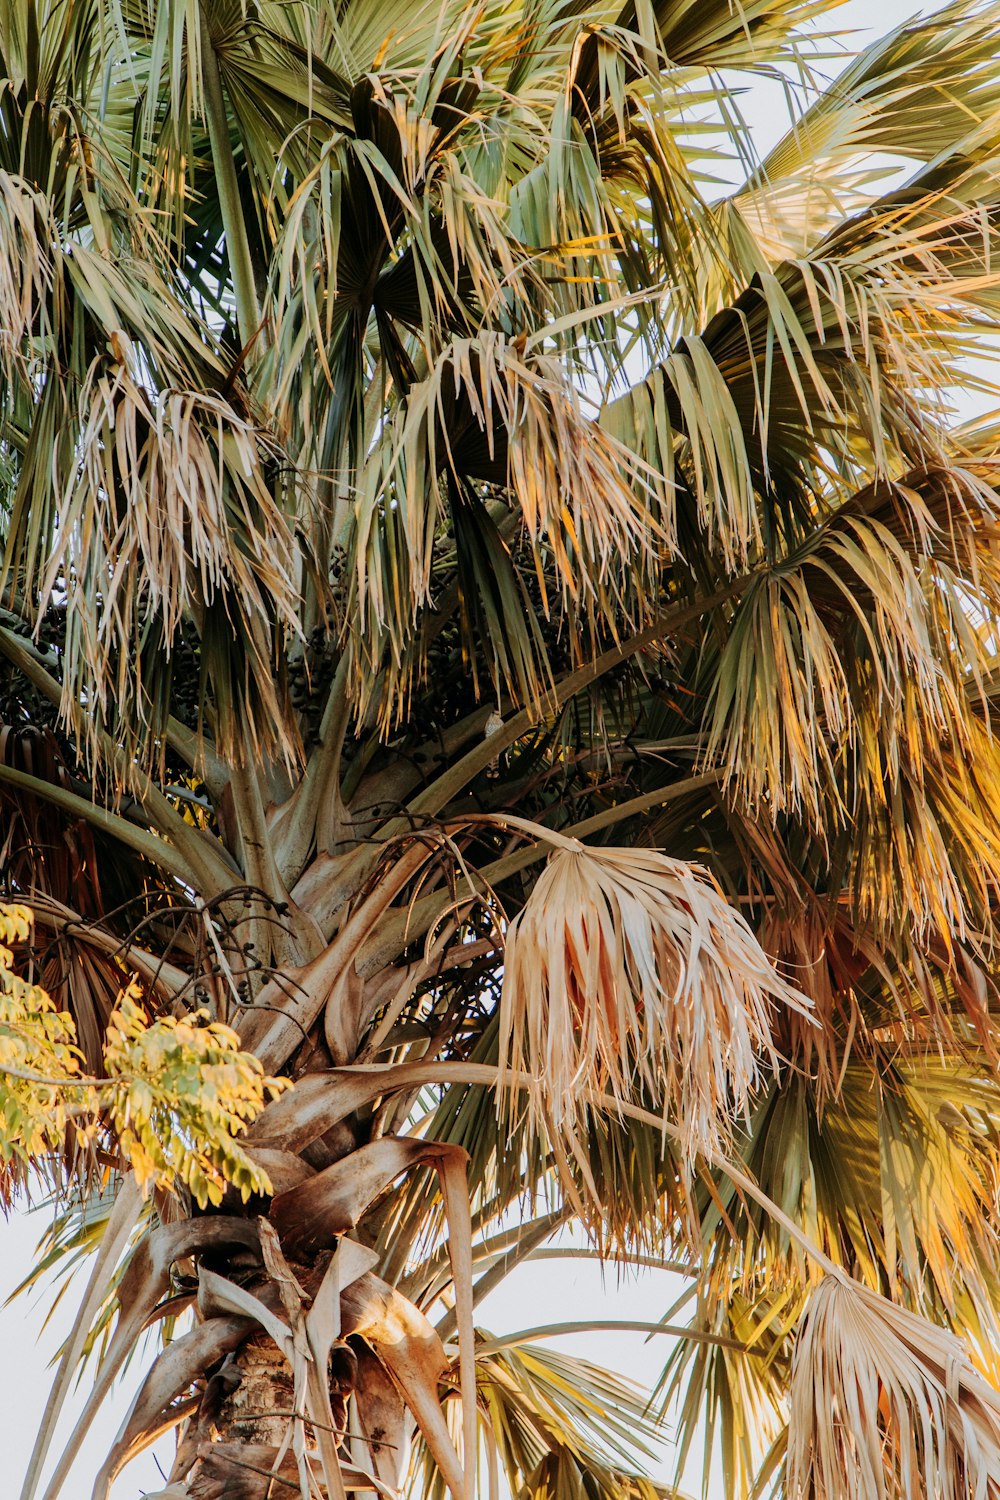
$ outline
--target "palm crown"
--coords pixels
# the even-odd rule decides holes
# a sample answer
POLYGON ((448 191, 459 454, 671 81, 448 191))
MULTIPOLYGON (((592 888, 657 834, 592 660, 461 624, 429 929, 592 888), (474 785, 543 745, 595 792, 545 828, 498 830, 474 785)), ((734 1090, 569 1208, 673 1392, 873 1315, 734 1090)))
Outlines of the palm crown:
POLYGON ((683 1266, 691 1325, 668 1361, 658 1398, 679 1404, 682 1462, 704 1418, 732 1495, 1000 1495, 995 917, 1000 869, 1000 754, 994 732, 1000 433, 991 417, 956 426, 948 400, 997 320, 1000 135, 997 9, 957 4, 871 44, 824 86, 816 0, 450 3, 3 0, 0 10, 0 448, 3 860, 8 895, 34 912, 12 951, 71 1015, 88 1072, 102 1077, 108 1021, 130 977, 135 1028, 208 1010, 266 1074, 296 1081, 257 1113, 240 1159, 216 1156, 143 1203, 122 1119, 18 1151, 10 1118, 8 1191, 43 1160, 75 1188, 55 1248, 98 1242, 97 1261, 23 1493, 30 1500, 72 1370, 102 1331, 108 1341, 93 1397, 46 1493, 55 1496, 92 1414, 142 1326, 194 1307, 194 1322, 156 1359, 93 1492, 159 1432, 179 1427, 172 1495, 265 1496, 274 1474, 304 1496, 400 1484, 409 1427, 419 1435, 411 1482, 469 1495, 476 1452, 523 1494, 637 1495, 654 1406, 596 1367, 474 1331, 475 1302, 573 1220, 597 1253, 683 1266), (726 70, 797 80, 795 125, 757 161, 726 70))

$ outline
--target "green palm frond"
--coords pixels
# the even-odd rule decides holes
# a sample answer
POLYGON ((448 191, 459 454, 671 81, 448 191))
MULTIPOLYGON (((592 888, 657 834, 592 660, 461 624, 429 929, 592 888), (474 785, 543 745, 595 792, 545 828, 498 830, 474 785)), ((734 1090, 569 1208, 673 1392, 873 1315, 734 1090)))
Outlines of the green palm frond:
MULTIPOLYGON (((996 1097, 988 1070, 965 1067, 954 1057, 947 1065, 915 1060, 892 1068, 883 1056, 880 1083, 872 1088, 870 1066, 857 1057, 845 1066, 838 1095, 819 1112, 807 1086, 799 1082, 773 1091, 755 1115, 742 1155, 758 1181, 842 1265, 861 1274, 869 1285, 899 1288, 909 1301, 973 1330, 995 1318, 995 1240, 986 1207, 992 1196, 996 1097)), ((704 1200, 705 1223, 715 1226, 720 1264, 731 1260, 730 1230, 722 1216, 747 1214, 779 1267, 788 1268, 789 1246, 781 1231, 768 1229, 756 1210, 744 1207, 724 1187, 716 1201, 704 1200)))
POLYGON ((787 1420, 787 1388, 791 1336, 801 1314, 804 1295, 794 1283, 750 1295, 737 1283, 727 1286, 715 1280, 703 1289, 694 1326, 701 1330, 726 1335, 744 1348, 700 1342, 679 1342, 666 1365, 657 1392, 665 1413, 676 1411, 678 1427, 676 1470, 679 1477, 691 1463, 698 1443, 701 1447, 702 1494, 707 1494, 718 1460, 727 1494, 755 1494, 776 1445, 783 1441, 787 1420))
MULTIPOLYGON (((499 1466, 513 1495, 577 1494, 605 1500, 650 1500, 673 1493, 643 1472, 655 1453, 657 1426, 650 1413, 646 1394, 630 1382, 586 1360, 529 1344, 477 1357, 477 1389, 485 1464, 499 1466)), ((427 1454, 417 1450, 413 1461, 427 1494, 444 1493, 441 1480, 427 1454)))

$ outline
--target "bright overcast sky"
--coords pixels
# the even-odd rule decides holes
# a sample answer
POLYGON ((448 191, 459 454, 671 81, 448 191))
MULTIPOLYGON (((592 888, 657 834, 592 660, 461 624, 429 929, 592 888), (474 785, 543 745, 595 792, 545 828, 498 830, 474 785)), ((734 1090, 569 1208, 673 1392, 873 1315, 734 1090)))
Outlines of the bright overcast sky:
MULTIPOLYGON (((619 1281, 618 1269, 611 1267, 603 1281, 599 1268, 579 1260, 552 1261, 517 1272, 477 1309, 477 1323, 498 1335, 545 1322, 593 1318, 650 1320, 662 1317, 681 1287, 679 1279, 664 1273, 648 1272, 619 1281)), ((23 1297, 0 1311, 0 1450, 2 1457, 0 1492, 15 1500, 52 1378, 47 1367, 69 1325, 81 1288, 71 1290, 44 1333, 38 1332, 48 1301, 23 1297)), ((598 1333, 551 1341, 650 1385, 656 1381, 669 1347, 664 1338, 643 1342, 633 1334, 598 1333)), ((140 1352, 134 1369, 125 1377, 94 1427, 79 1460, 79 1482, 67 1485, 63 1500, 87 1500, 93 1476, 131 1401, 137 1381, 148 1364, 140 1352)), ((44 1227, 38 1213, 0 1222, 0 1298, 8 1294, 30 1270, 35 1243, 44 1227)), ((851 0, 833 14, 841 27, 855 29, 860 44, 930 7, 916 5, 910 0, 851 0)), ((752 129, 757 154, 762 157, 788 126, 782 90, 777 86, 757 87, 742 96, 741 109, 752 129)), ((131 1500, 164 1484, 151 1454, 147 1452, 127 1469, 113 1489, 112 1500, 131 1500)), ((169 1437, 160 1444, 167 1463, 173 1446, 169 1437)), ((658 1473, 668 1478, 667 1449, 658 1473)), ((63 1439, 71 1429, 71 1415, 63 1422, 63 1439)))

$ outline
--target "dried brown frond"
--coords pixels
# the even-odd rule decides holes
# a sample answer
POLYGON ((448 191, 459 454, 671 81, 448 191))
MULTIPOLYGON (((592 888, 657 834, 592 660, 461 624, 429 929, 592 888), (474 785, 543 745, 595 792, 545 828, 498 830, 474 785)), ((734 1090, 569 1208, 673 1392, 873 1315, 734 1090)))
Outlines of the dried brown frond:
POLYGON ((243 666, 213 659, 203 640, 203 668, 217 711, 216 738, 236 755, 271 748, 292 756, 296 749, 274 674, 275 643, 284 633, 297 631, 300 582, 292 526, 271 495, 263 471, 269 457, 265 435, 218 394, 168 388, 154 393, 143 383, 137 355, 123 333, 112 337, 116 360, 95 359, 81 393, 78 462, 62 488, 60 522, 43 585, 43 603, 62 586, 67 591, 70 635, 61 709, 86 737, 111 713, 112 705, 130 704, 138 740, 149 710, 141 681, 133 681, 146 635, 160 636, 166 656, 186 617, 204 627, 205 612, 222 610, 243 666), (223 701, 222 680, 234 697, 252 683, 260 714, 249 713, 239 733, 252 743, 232 741, 231 703, 223 701))
POLYGON ((0 363, 9 374, 13 366, 25 358, 24 341, 35 324, 39 309, 51 288, 54 276, 52 248, 57 234, 49 201, 19 177, 0 170, 0 363))
POLYGON ((870 967, 881 964, 881 954, 864 934, 854 932, 843 910, 825 910, 815 901, 791 911, 773 904, 766 910, 760 926, 760 939, 765 950, 812 1002, 812 1013, 787 1012, 779 1039, 787 1056, 813 1077, 819 1103, 838 1089, 841 1075, 851 1056, 862 1023, 854 987, 870 967))
POLYGON ((786 1493, 794 1500, 928 1500, 994 1500, 1000 1493, 1000 1395, 976 1372, 961 1341, 951 1332, 889 1301, 839 1272, 830 1272, 812 1293, 800 1330, 793 1359, 786 1493))
POLYGON ((705 869, 645 848, 588 847, 569 839, 558 839, 556 850, 507 936, 501 1011, 501 1058, 534 1077, 530 1108, 572 1132, 588 1090, 609 1091, 619 1100, 645 1088, 680 1129, 685 1161, 726 1141, 734 1116, 745 1109, 764 1068, 779 1068, 771 1028, 775 1007, 810 1015, 812 1003, 778 974, 742 916, 732 908, 705 869))
POLYGON ((392 614, 417 610, 430 597, 432 548, 444 500, 439 478, 449 474, 456 482, 485 476, 509 487, 535 552, 541 587, 546 589, 541 553, 547 549, 555 566, 556 586, 567 601, 610 618, 625 605, 626 577, 648 578, 675 546, 656 499, 657 475, 587 414, 582 397, 559 360, 496 334, 454 340, 424 381, 413 384, 382 442, 381 461, 371 462, 359 507, 359 600, 381 628, 408 629, 407 612, 395 623, 392 614), (375 550, 378 512, 388 506, 399 511, 400 540, 405 544, 410 599, 400 597, 399 559, 380 557, 375 550))

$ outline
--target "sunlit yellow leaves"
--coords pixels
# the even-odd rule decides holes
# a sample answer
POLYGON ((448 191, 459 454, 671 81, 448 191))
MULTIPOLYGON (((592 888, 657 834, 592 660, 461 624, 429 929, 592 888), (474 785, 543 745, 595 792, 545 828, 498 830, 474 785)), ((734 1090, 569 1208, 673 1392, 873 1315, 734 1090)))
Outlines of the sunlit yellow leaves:
MULTIPOLYGON (((752 809, 772 819, 789 812, 827 836, 871 801, 884 802, 902 764, 933 763, 948 736, 963 745, 973 730, 976 710, 960 686, 961 668, 941 641, 937 594, 958 588, 954 578, 943 579, 918 565, 884 523, 845 513, 828 524, 805 554, 751 583, 738 604, 714 673, 712 718, 707 760, 724 764, 726 785, 752 809)), ((919 495, 907 509, 914 529, 925 520, 919 495)))
POLYGON ((239 1050, 239 1039, 229 1027, 209 1020, 203 1011, 183 1022, 168 1015, 148 1024, 133 985, 123 993, 108 1028, 105 1061, 110 1080, 121 1080, 125 1087, 112 1091, 108 1105, 123 1152, 128 1156, 144 1191, 154 1184, 169 1189, 179 1182, 187 1186, 200 1204, 220 1202, 227 1181, 239 1189, 245 1200, 253 1192, 270 1191, 266 1174, 255 1166, 235 1139, 284 1084, 265 1077, 257 1058, 239 1050))
MULTIPOLYGON (((45 991, 13 973, 11 949, 0 945, 0 1159, 27 1163, 60 1149, 68 1121, 84 1144, 99 1137, 110 1122, 122 1157, 130 1164, 143 1191, 186 1187, 201 1206, 220 1202, 229 1183, 246 1199, 255 1192, 270 1192, 270 1182, 239 1144, 238 1137, 287 1081, 267 1077, 254 1055, 240 1051, 237 1034, 202 1011, 182 1020, 166 1015, 149 1022, 141 1003, 141 992, 134 983, 123 991, 108 1026, 104 1050, 104 1078, 83 1076, 72 1018, 57 1009, 45 991)), ((23 941, 30 932, 31 916, 26 907, 0 906, 0 938, 23 941)))
MULTIPOLYGON (((26 939, 30 932, 32 923, 32 915, 29 908, 17 905, 0 905, 0 940, 4 945, 26 939)), ((11 956, 5 945, 3 957, 0 960, 5 968, 9 968, 12 961, 11 956)))
POLYGON ((0 1117, 0 1159, 26 1161, 51 1147, 64 1132, 75 1080, 80 1076, 80 1057, 71 1016, 58 1010, 44 990, 13 973, 13 956, 7 943, 25 940, 30 929, 31 914, 25 907, 0 905, 0 1117))

